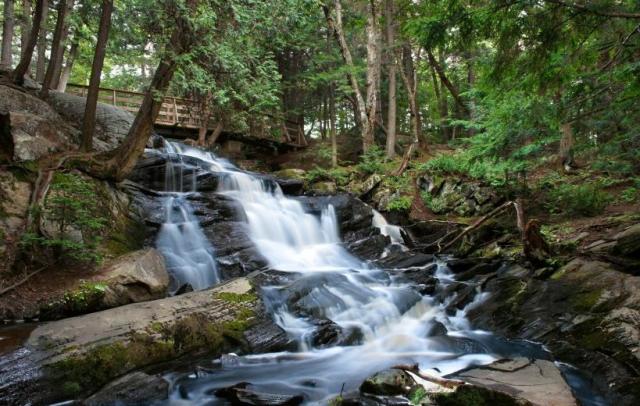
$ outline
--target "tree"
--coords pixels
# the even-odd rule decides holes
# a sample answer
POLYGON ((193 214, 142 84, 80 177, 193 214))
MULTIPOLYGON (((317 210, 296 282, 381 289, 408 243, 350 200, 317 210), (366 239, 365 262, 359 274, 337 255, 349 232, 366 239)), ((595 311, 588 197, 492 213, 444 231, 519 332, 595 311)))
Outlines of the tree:
POLYGON ((95 126, 97 105, 102 69, 104 61, 111 22, 111 16, 113 9, 113 0, 104 0, 103 3, 98 35, 88 91, 81 133, 81 150, 88 151, 92 150, 93 137, 95 126))
POLYGON ((68 9, 68 4, 73 2, 69 0, 60 0, 58 3, 58 12, 56 24, 52 41, 50 60, 46 71, 42 85, 41 94, 40 92, 42 98, 47 98, 50 88, 52 88, 53 81, 57 71, 59 77, 60 70, 56 67, 61 59, 64 52, 63 39, 66 24, 65 22, 68 9))
POLYGON ((44 0, 43 5, 42 19, 41 20, 39 26, 40 29, 37 42, 36 78, 36 81, 41 83, 44 79, 46 63, 47 37, 46 39, 47 31, 47 23, 49 7, 49 0, 44 0))
POLYGON ((394 0, 386 0, 385 18, 386 26, 386 40, 388 52, 390 56, 388 71, 388 111, 387 128, 386 151, 386 155, 388 159, 393 159, 395 155, 397 112, 396 87, 397 65, 395 54, 395 13, 394 0))
POLYGON ((24 77, 28 70, 38 38, 38 35, 43 18, 43 16, 46 0, 37 0, 29 40, 25 49, 25 51, 22 55, 20 61, 12 73, 12 78, 15 83, 19 85, 22 85, 24 81, 24 77))
POLYGON ((365 153, 375 144, 374 135, 378 113, 378 99, 381 70, 381 58, 380 45, 381 41, 380 18, 381 0, 369 0, 367 4, 367 24, 366 28, 367 40, 367 94, 366 107, 367 125, 364 126, 363 139, 363 149, 365 153))
POLYGON ((14 0, 5 0, 4 7, 4 17, 2 37, 2 47, 0 65, 8 69, 12 68, 12 48, 14 29, 14 0))
POLYGON ((71 18, 69 18, 74 6, 75 0, 64 0, 67 4, 67 8, 65 12, 66 16, 63 20, 59 41, 60 47, 60 52, 57 53, 57 57, 54 61, 52 77, 50 88, 54 89, 58 88, 62 72, 66 44, 70 29, 70 22, 71 18))
POLYGON ((29 40, 30 34, 31 8, 32 0, 22 0, 22 12, 20 25, 21 29, 21 56, 25 54, 29 40))

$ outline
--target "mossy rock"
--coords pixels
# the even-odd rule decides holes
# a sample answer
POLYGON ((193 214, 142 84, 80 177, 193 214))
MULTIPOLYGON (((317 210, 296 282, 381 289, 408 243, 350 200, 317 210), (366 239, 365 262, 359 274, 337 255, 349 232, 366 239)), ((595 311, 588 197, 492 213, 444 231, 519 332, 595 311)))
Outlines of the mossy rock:
POLYGON ((434 404, 440 406, 527 406, 532 404, 524 400, 517 399, 501 392, 495 391, 489 389, 471 385, 461 385, 455 391, 446 393, 437 393, 430 396, 434 404))

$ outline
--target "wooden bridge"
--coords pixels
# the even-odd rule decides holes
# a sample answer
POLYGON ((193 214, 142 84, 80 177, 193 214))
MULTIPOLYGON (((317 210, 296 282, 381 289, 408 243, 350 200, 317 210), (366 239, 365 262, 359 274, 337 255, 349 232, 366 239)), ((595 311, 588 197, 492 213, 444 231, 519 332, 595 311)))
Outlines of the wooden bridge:
MULTIPOLYGON (((256 113, 250 124, 250 129, 248 133, 225 130, 218 141, 230 140, 253 145, 263 145, 280 150, 287 150, 303 148, 308 145, 304 132, 303 125, 267 114, 256 113)), ((194 138, 202 127, 206 126, 207 132, 213 131, 216 125, 215 116, 206 123, 201 122, 200 105, 194 100, 170 96, 164 96, 160 111, 155 123, 155 127, 158 132, 180 138, 194 138)), ((144 93, 108 88, 99 88, 98 102, 112 105, 136 115, 144 97, 144 93)), ((83 97, 87 97, 88 85, 67 84, 66 93, 78 95, 83 97)))

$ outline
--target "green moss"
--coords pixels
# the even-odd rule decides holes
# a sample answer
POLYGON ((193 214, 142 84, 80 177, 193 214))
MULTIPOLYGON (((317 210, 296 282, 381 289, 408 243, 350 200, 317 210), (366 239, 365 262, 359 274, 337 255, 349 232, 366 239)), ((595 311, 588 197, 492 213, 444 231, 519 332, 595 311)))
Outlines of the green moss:
POLYGON ((595 307, 599 300, 602 295, 602 290, 597 290, 595 291, 578 293, 578 294, 572 296, 569 301, 573 309, 578 313, 591 311, 595 307))
POLYGON ((500 392, 480 387, 469 385, 460 385, 455 391, 446 393, 439 393, 432 396, 435 405, 444 406, 517 406, 522 404, 510 396, 500 392))
POLYGON ((242 293, 242 294, 230 292, 220 292, 215 294, 215 297, 221 300, 231 303, 253 303, 257 301, 258 297, 253 293, 242 293))
POLYGON ((102 299, 104 296, 107 285, 100 282, 83 282, 79 287, 73 290, 66 292, 60 300, 46 304, 40 307, 40 320, 55 320, 60 318, 84 314, 102 309, 102 299))
POLYGON ((212 322, 203 314, 194 314, 179 320, 172 324, 152 323, 149 328, 154 334, 135 333, 130 336, 127 342, 119 342, 97 346, 83 354, 70 354, 64 359, 49 366, 48 371, 53 380, 58 382, 63 392, 68 388, 74 389, 70 396, 87 393, 109 382, 115 378, 138 368, 167 361, 192 352, 221 353, 242 341, 243 332, 251 326, 254 314, 250 308, 241 307, 236 311, 236 319, 220 323, 212 322))

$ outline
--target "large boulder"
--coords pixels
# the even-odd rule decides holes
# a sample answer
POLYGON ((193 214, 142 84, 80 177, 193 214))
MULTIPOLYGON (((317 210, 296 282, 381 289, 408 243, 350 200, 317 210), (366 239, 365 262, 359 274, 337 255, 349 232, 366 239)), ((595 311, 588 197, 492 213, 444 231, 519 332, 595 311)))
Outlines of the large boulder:
POLYGON ((151 248, 137 251, 118 257, 96 272, 95 276, 88 281, 78 282, 76 287, 59 293, 58 297, 50 299, 40 306, 39 315, 40 320, 54 320, 93 312, 133 303, 148 301, 166 297, 169 285, 169 275, 166 268, 164 258, 157 250, 151 248))
POLYGON ((572 393, 571 389, 565 381, 559 368, 551 361, 537 359, 533 360, 525 358, 515 358, 517 359, 500 360, 486 366, 472 368, 455 375, 455 377, 471 384, 506 394, 526 404, 538 406, 577 406, 577 402, 572 393))
POLYGON ((483 286, 491 295, 478 307, 471 309, 467 316, 477 327, 491 330, 508 337, 517 337, 542 342, 562 361, 569 362, 584 371, 600 391, 607 394, 608 401, 621 405, 634 405, 640 397, 640 298, 640 279, 615 269, 612 264, 583 258, 576 258, 547 278, 540 278, 540 274, 518 266, 505 266, 487 280, 486 275, 479 275, 476 279, 485 281, 483 286))
POLYGON ((148 302, 131 304, 95 313, 39 325, 31 334, 23 347, 0 359, 0 398, 4 404, 47 404, 65 400, 82 398, 121 376, 148 366, 175 359, 186 354, 220 354, 252 346, 247 337, 255 337, 256 333, 244 336, 257 323, 265 318, 258 296, 253 293, 249 280, 243 278, 230 281, 211 289, 148 302))
POLYGON ((68 124, 49 104, 27 92, 11 87, 0 84, 0 153, 13 161, 26 161, 35 160, 52 153, 67 150, 78 144, 79 131, 68 124))
POLYGON ((16 251, 19 246, 20 237, 26 223, 30 198, 32 190, 31 183, 11 172, 0 170, 0 256, 5 259, 0 262, 0 274, 9 270, 11 267, 15 257, 16 251))
MULTIPOLYGON (((118 146, 122 140, 126 137, 135 117, 132 113, 114 106, 102 103, 98 103, 96 113, 96 124, 94 138, 94 150, 101 152, 111 150, 118 146)), ((86 98, 66 93, 52 91, 49 95, 48 101, 52 108, 60 114, 63 118, 79 128, 82 123, 86 102, 86 98)))
POLYGON ((106 276, 102 281, 106 286, 103 302, 106 307, 112 307, 162 298, 166 296, 169 284, 169 277, 163 256, 156 250, 152 248, 141 250, 119 257, 104 270, 106 276))

